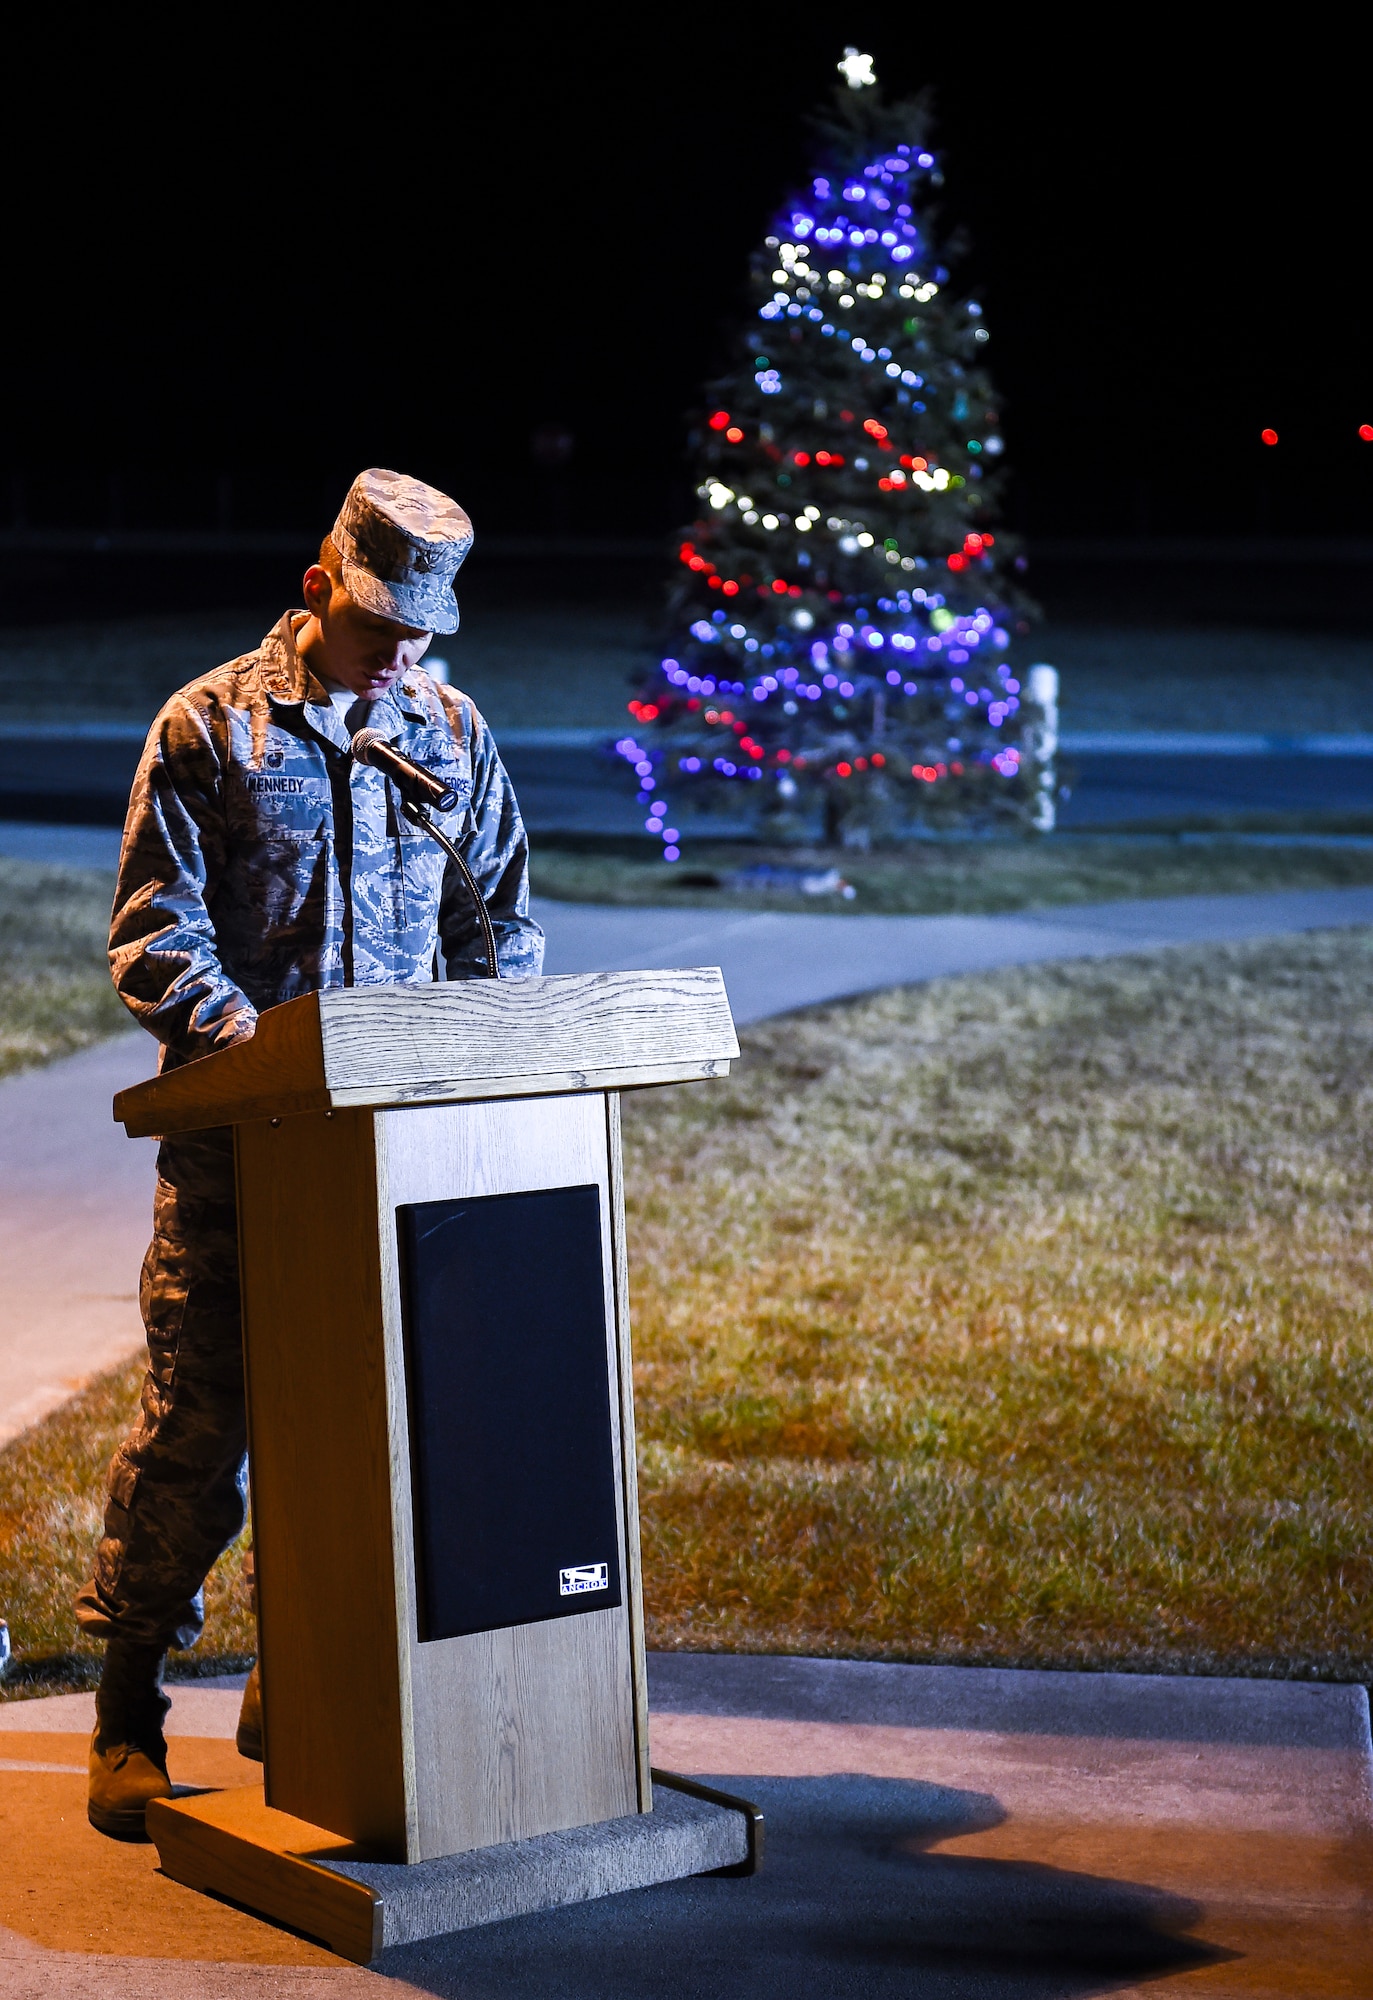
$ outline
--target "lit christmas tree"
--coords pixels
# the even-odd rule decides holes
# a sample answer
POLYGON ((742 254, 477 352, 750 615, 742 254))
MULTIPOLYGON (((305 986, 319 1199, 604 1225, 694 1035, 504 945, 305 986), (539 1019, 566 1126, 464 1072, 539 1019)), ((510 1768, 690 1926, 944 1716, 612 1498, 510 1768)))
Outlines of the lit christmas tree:
POLYGON ((991 531, 1002 439, 984 356, 988 333, 978 301, 951 295, 929 208, 941 176, 927 143, 928 99, 883 103, 866 56, 847 50, 834 111, 817 122, 823 155, 808 195, 787 203, 752 266, 755 305, 734 372, 716 385, 698 444, 700 518, 682 540, 671 614, 678 638, 628 706, 636 727, 615 746, 637 771, 648 824, 670 862, 680 853, 671 807, 685 799, 750 806, 756 824, 783 837, 804 831, 822 804, 827 838, 855 844, 918 829, 1030 825, 1037 809, 1029 708, 1007 658, 1013 633, 1026 631, 1028 604, 1011 579, 1017 558, 1005 537, 991 531))

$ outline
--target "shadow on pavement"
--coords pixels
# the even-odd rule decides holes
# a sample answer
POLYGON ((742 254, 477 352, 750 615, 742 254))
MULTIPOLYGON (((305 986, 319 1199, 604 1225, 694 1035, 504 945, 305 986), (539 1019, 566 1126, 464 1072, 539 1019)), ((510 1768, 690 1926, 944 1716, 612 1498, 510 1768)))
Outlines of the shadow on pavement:
POLYGON ((1142 1885, 1024 1863, 926 1852, 937 1841, 993 1828, 1006 1817, 994 1797, 934 1785, 861 1776, 798 1779, 713 1778, 709 1781, 753 1799, 767 1815, 767 1853, 761 1875, 744 1881, 694 1879, 388 1952, 377 1970, 447 2000, 538 1994, 565 2000, 692 2000, 739 1994, 755 2000, 988 2000, 1076 2000, 1149 1977, 1205 1965, 1232 1955, 1184 1934, 1201 1911, 1184 1898, 1142 1885))

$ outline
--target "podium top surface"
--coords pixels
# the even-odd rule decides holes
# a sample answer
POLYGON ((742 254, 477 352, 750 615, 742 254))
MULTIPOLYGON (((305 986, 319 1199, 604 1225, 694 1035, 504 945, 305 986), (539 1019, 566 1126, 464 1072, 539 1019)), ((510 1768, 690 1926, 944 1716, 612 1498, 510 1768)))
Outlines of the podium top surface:
POLYGON ((336 989, 309 994, 262 1013, 253 1038, 120 1092, 113 1113, 131 1137, 203 1129, 293 1113, 359 1106, 377 1107, 635 1087, 724 1075, 739 1049, 721 971, 711 968, 611 972, 530 979, 336 989))

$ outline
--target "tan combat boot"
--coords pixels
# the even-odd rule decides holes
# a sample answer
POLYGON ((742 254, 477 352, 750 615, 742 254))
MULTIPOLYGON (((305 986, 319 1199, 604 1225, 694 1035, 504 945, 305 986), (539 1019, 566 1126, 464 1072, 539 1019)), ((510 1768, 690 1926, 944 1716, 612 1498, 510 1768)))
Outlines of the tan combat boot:
POLYGON ((236 1748, 243 1758, 259 1762, 263 1762, 263 1727, 261 1697, 260 1663, 255 1662, 249 1674, 244 1690, 236 1733, 236 1748))
POLYGON ((147 1840, 145 1813, 150 1799, 173 1797, 173 1789, 165 1767, 165 1747, 160 1762, 156 1760, 156 1748, 145 1749, 131 1743, 105 1743, 98 1728, 91 1741, 89 1764, 88 1818, 95 1829, 111 1837, 131 1841, 147 1840))
POLYGON ((96 1698, 97 1725, 90 1747, 88 1809, 89 1823, 107 1836, 127 1840, 146 1840, 145 1811, 150 1799, 174 1796, 166 1768, 167 1754, 162 1724, 170 1704, 160 1687, 164 1656, 161 1649, 110 1640, 96 1698))

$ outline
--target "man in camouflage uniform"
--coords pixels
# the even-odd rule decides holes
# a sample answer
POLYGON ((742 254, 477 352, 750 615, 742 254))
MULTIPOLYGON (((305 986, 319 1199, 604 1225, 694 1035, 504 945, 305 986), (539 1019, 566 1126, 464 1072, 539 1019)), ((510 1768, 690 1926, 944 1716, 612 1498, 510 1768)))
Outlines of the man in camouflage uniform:
MULTIPOLYGON (((436 818, 465 858, 488 910, 502 976, 536 976, 542 968, 543 935, 528 914, 527 844, 515 797, 488 729, 471 702, 420 667, 432 634, 457 630, 453 577, 473 542, 469 517, 449 498, 415 480, 375 469, 358 477, 304 587, 306 610, 287 613, 256 650, 189 684, 157 716, 140 762, 126 823, 109 945, 114 984, 132 1013, 162 1043, 162 1072, 252 1036, 260 1011, 321 987, 428 982, 469 977, 488 971, 480 919, 458 867, 401 813, 393 781, 350 757, 351 735, 365 724, 453 790, 458 804, 436 818)), ((225 1130, 181 1136, 160 1144, 152 1242, 143 1265, 141 1299, 150 1356, 139 1420, 111 1464, 104 1532, 93 1576, 76 1601, 82 1629, 107 1641, 91 1755, 90 1819, 102 1832, 139 1838, 147 1799, 169 1795, 161 1682, 167 1646, 190 1647, 202 1631, 204 1577, 244 1526, 247 1474, 232 1134, 225 1130)), ((261 1756, 256 1668, 245 1697, 239 1748, 261 1756)))

